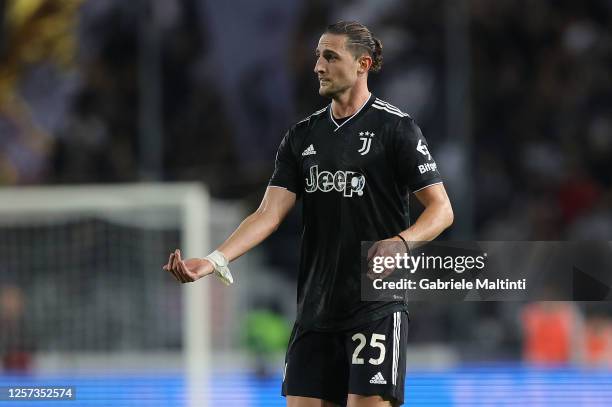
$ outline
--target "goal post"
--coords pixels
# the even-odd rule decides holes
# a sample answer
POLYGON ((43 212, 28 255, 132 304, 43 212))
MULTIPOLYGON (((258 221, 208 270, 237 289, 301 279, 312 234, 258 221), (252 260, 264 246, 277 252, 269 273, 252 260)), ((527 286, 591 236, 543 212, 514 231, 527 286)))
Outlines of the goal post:
POLYGON ((181 291, 182 313, 173 317, 182 319, 181 343, 185 389, 184 398, 187 406, 206 406, 209 396, 210 346, 209 279, 203 279, 194 284, 180 285, 160 269, 169 252, 157 252, 172 249, 169 242, 176 243, 186 257, 204 256, 209 249, 209 196, 205 188, 197 183, 138 183, 133 184, 23 187, 0 188, 0 255, 6 266, 0 270, 0 287, 4 281, 18 281, 30 295, 27 319, 32 326, 29 332, 37 332, 38 349, 52 353, 134 353, 166 351, 172 341, 172 333, 165 327, 166 321, 155 321, 155 310, 169 286, 168 280, 172 279, 172 289, 181 291), (108 310, 123 304, 136 308, 151 306, 153 310, 142 309, 130 310, 131 315, 107 322, 108 310), (87 318, 76 319, 62 329, 62 318, 69 314, 64 308, 77 310, 84 306, 88 307, 87 318), (44 279, 57 298, 46 300, 45 285, 35 279, 44 279), (105 286, 109 294, 97 303, 94 298, 105 286), (117 332, 102 332, 100 326, 116 327, 117 332), (150 329, 169 334, 158 338, 151 332, 145 332, 150 329), (79 287, 75 296, 62 294, 74 291, 77 280, 79 287), (52 329, 40 329, 47 323, 57 325, 52 329), (170 231, 175 231, 176 239, 168 238, 170 231), (24 274, 35 281, 27 284, 24 274), (106 274, 119 272, 113 279, 106 274), (138 299, 137 303, 130 304, 130 299, 138 299), (150 289, 151 293, 138 292, 150 289))

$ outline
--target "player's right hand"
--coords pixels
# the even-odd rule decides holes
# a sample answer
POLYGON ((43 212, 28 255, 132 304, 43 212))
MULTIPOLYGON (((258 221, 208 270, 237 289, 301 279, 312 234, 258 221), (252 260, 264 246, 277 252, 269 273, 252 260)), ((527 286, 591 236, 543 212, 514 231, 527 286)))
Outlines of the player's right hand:
POLYGON ((162 267, 166 271, 170 272, 178 282, 184 283, 193 282, 201 278, 214 272, 214 268, 212 263, 205 259, 193 258, 182 260, 180 250, 176 249, 169 257, 168 263, 162 267))

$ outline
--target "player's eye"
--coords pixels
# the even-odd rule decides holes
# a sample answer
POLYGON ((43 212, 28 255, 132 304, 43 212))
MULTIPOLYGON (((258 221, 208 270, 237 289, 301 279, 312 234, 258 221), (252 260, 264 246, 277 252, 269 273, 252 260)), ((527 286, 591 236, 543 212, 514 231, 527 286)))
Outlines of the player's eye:
POLYGON ((325 54, 324 56, 327 61, 336 60, 337 58, 337 56, 333 54, 325 54))

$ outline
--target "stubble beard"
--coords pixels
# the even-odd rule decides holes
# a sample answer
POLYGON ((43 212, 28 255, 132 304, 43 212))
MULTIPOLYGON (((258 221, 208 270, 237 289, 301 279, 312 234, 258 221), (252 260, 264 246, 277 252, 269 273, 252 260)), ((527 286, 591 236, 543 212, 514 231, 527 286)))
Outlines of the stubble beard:
POLYGON ((332 99, 338 95, 339 95, 349 88, 348 86, 339 87, 337 86, 329 86, 329 85, 325 87, 320 86, 319 89, 319 94, 324 97, 331 98, 333 98, 332 99))
POLYGON ((323 86, 320 84, 319 90, 319 94, 324 97, 328 97, 331 98, 334 94, 335 93, 333 88, 329 86, 329 81, 327 86, 323 86))

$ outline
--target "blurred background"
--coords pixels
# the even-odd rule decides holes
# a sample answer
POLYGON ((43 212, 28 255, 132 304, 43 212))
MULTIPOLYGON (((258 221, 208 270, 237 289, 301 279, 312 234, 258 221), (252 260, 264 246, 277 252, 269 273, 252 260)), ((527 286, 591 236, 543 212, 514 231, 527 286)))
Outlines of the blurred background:
MULTIPOLYGON (((37 187, 33 200, 57 199, 53 191, 64 185, 77 185, 85 202, 90 185, 194 182, 204 186, 211 198, 208 219, 211 247, 219 243, 258 205, 272 171, 276 149, 287 127, 329 103, 318 95, 313 51, 325 26, 340 19, 361 21, 383 42, 383 71, 370 77, 371 92, 410 113, 424 131, 440 169, 455 210, 455 224, 440 239, 471 240, 612 240, 612 2, 608 0, 323 1, 105 0, 0 0, 0 190, 17 197, 23 188, 37 187)), ((177 214, 159 210, 143 217, 148 201, 144 198, 132 212, 96 214, 73 208, 70 213, 19 213, 14 207, 0 216, 0 386, 18 383, 71 383, 82 389, 81 405, 138 405, 144 397, 149 405, 181 405, 184 400, 184 338, 183 289, 160 270, 170 250, 185 244, 177 214)), ((612 401, 612 303, 558 303, 476 302, 459 304, 413 303, 406 395, 411 404, 486 405, 511 400, 528 405, 609 405, 612 401)), ((213 377, 212 405, 284 405, 280 393, 282 359, 294 316, 301 212, 297 207, 274 236, 234 265, 236 284, 229 289, 212 280, 208 307, 212 312, 210 327, 213 377)), ((421 210, 413 199, 412 217, 421 210)))

